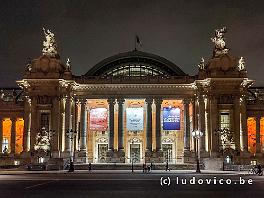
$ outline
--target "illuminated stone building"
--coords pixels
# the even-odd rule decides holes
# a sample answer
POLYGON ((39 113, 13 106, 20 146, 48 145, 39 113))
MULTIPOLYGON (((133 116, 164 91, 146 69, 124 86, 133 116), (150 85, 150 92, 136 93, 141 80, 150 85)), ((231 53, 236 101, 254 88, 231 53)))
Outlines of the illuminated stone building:
POLYGON ((46 40, 43 44, 43 53, 40 57, 29 62, 22 80, 17 81, 21 89, 1 90, 0 111, 1 124, 0 137, 2 152, 6 146, 5 155, 15 158, 33 158, 37 133, 42 130, 53 131, 54 134, 51 139, 52 158, 69 158, 72 151, 76 163, 102 163, 107 162, 130 163, 132 159, 135 163, 152 162, 168 162, 178 164, 194 162, 195 156, 194 150, 196 145, 191 132, 198 129, 204 133, 199 142, 200 157, 212 159, 230 155, 235 163, 247 163, 254 158, 261 159, 264 148, 264 88, 249 88, 254 82, 247 78, 244 59, 233 57, 225 45, 223 36, 225 32, 224 28, 216 31, 215 36, 212 40, 215 46, 212 58, 205 62, 202 57, 197 75, 191 76, 183 72, 178 66, 162 57, 152 54, 136 50, 118 54, 105 59, 94 66, 85 75, 77 76, 72 73, 70 60, 65 65, 59 57, 53 32, 45 31, 46 40), (71 130, 77 133, 74 139, 67 138, 66 132, 71 130))

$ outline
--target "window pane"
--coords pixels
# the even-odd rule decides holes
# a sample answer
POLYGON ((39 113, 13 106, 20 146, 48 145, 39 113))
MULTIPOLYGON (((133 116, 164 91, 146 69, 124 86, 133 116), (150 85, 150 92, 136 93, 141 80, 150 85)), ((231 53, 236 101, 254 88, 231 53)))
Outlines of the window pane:
POLYGON ((21 118, 17 120, 16 123, 16 137, 15 152, 17 154, 21 153, 23 150, 23 141, 24 125, 24 120, 21 118))
POLYGON ((7 118, 3 120, 3 138, 2 149, 2 153, 4 150, 8 150, 6 151, 9 152, 11 151, 11 144, 10 146, 11 140, 11 132, 12 120, 11 122, 10 118, 7 118))
POLYGON ((248 136, 248 143, 249 151, 252 153, 256 153, 256 121, 254 117, 249 117, 247 120, 248 136))

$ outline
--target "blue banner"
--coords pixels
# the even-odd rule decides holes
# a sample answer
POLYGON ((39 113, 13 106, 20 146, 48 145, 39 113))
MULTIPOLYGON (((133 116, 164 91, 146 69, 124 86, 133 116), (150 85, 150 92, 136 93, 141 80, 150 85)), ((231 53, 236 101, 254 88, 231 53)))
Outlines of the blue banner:
POLYGON ((163 110, 163 130, 180 130, 180 110, 181 109, 177 108, 164 107, 163 110))

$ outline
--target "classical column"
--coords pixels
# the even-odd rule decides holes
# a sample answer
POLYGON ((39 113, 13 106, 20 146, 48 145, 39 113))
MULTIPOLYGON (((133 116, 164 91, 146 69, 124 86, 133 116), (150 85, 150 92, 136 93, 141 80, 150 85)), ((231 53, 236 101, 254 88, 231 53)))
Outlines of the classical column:
POLYGON ((198 98, 199 100, 199 113, 198 128, 203 134, 203 136, 199 139, 200 141, 200 151, 205 151, 205 140, 206 136, 205 131, 205 106, 204 97, 202 95, 198 98))
POLYGON ((154 103, 155 101, 156 111, 156 118, 155 116, 156 126, 156 151, 160 151, 161 149, 161 114, 160 116, 161 112, 161 105, 163 100, 160 98, 155 98, 154 103))
POLYGON ((72 99, 71 112, 72 112, 71 115, 71 124, 73 131, 77 131, 76 124, 77 115, 76 112, 77 114, 76 107, 78 110, 77 106, 77 102, 76 99, 72 99))
POLYGON ((77 151, 78 147, 77 148, 78 144, 79 134, 77 126, 78 110, 78 105, 77 107, 78 101, 75 99, 73 99, 72 104, 72 117, 71 115, 72 119, 71 118, 72 122, 72 127, 73 131, 76 131, 77 133, 76 137, 73 144, 75 150, 76 149, 77 151))
POLYGON ((86 141, 87 143, 86 139, 87 133, 87 119, 86 104, 86 100, 84 99, 80 101, 81 103, 81 107, 80 124, 80 151, 85 151, 86 153, 87 146, 86 141))
POLYGON ((34 97, 32 98, 31 113, 31 120, 30 137, 30 150, 33 151, 34 151, 34 145, 36 142, 36 135, 39 129, 38 130, 37 122, 38 124, 37 117, 37 106, 36 108, 37 104, 36 97, 34 97))
MULTIPOLYGON (((210 151, 212 150, 212 146, 211 145, 212 140, 211 138, 213 134, 214 136, 214 131, 211 131, 211 112, 210 114, 211 104, 210 106, 212 97, 211 95, 207 95, 206 101, 205 114, 206 118, 205 121, 206 137, 207 142, 206 147, 207 150, 210 151)), ((211 155, 211 152, 210 153, 211 155)))
POLYGON ((28 97, 26 97, 25 104, 25 109, 24 122, 24 126, 23 143, 23 152, 26 152, 30 150, 30 136, 31 120, 31 99, 28 97))
POLYGON ((210 126, 211 136, 211 149, 212 153, 216 153, 219 152, 219 147, 220 135, 217 133, 215 132, 219 129, 218 126, 219 119, 218 108, 217 100, 214 96, 210 101, 210 114, 211 122, 210 126))
MULTIPOLYGON (((71 102, 72 100, 70 96, 67 96, 66 100, 65 109, 65 129, 66 131, 70 131, 72 128, 71 113, 71 102)), ((71 150, 70 139, 70 138, 65 137, 65 149, 66 151, 70 151, 71 150)))
POLYGON ((185 99, 183 100, 184 108, 184 151, 190 151, 190 124, 189 107, 190 101, 189 99, 185 99))
POLYGON ((123 105, 125 101, 123 98, 117 100, 118 104, 118 150, 123 150, 124 148, 124 129, 123 125, 124 121, 124 111, 123 106, 125 105, 123 105))
MULTIPOLYGON (((192 126, 192 131, 198 128, 196 122, 197 124, 197 112, 196 103, 197 103, 195 98, 193 98, 191 99, 192 109, 192 124, 191 128, 192 126)), ((192 135, 190 139, 191 141, 191 150, 194 151, 195 147, 195 142, 193 138, 192 139, 192 135)))
POLYGON ((2 145, 3 139, 3 124, 2 126, 3 122, 3 118, 1 116, 0 119, 0 153, 4 152, 3 151, 2 145))
POLYGON ((52 146, 51 147, 53 152, 55 152, 55 150, 58 154, 56 155, 60 155, 59 154, 58 152, 60 149, 60 144, 59 146, 60 140, 60 131, 61 133, 60 125, 62 122, 60 111, 60 98, 58 97, 53 97, 52 100, 51 121, 51 129, 55 131, 55 133, 51 142, 52 146))
MULTIPOLYGON (((60 122, 58 128, 59 126, 58 134, 57 139, 58 137, 58 147, 60 151, 65 151, 65 139, 67 138, 66 136, 65 119, 65 110, 66 98, 64 97, 59 97, 58 99, 59 115, 60 122)), ((56 103, 57 102, 53 103, 56 104, 56 103)), ((56 107, 55 105, 54 108, 56 107)))
POLYGON ((260 153, 261 151, 260 136, 260 117, 261 116, 257 115, 256 120, 256 153, 260 153))
POLYGON ((113 151, 114 149, 114 111, 115 99, 111 98, 110 97, 107 101, 109 105, 109 123, 108 121, 109 127, 109 142, 108 149, 113 151))
POLYGON ((242 134, 242 141, 243 143, 242 148, 244 152, 248 152, 248 139, 247 122, 247 117, 246 106, 246 102, 245 97, 244 97, 240 104, 241 121, 241 125, 242 129, 241 128, 242 134))
POLYGON ((11 128, 11 153, 15 153, 16 136, 16 118, 11 118, 12 123, 11 128))
POLYGON ((239 151, 241 150, 240 143, 240 109, 241 111, 240 106, 240 98, 238 95, 234 100, 234 113, 233 117, 234 129, 234 138, 235 148, 238 152, 239 151))
POLYGON ((146 121, 147 119, 146 124, 146 150, 151 151, 152 151, 152 106, 153 100, 152 98, 148 98, 144 101, 146 101, 147 106, 146 121))

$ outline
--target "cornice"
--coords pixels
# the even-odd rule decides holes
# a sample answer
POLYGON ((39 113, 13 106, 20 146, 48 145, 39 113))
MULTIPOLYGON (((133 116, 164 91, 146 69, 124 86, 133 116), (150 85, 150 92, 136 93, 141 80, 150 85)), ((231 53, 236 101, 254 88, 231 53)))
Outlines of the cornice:
POLYGON ((171 89, 184 89, 195 90, 196 88, 195 84, 194 83, 186 84, 79 84, 75 83, 73 86, 73 90, 78 91, 90 90, 99 89, 122 89, 164 89, 162 88, 171 89))

